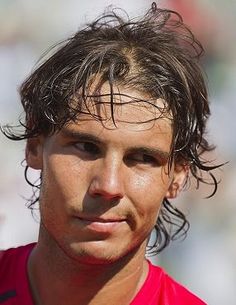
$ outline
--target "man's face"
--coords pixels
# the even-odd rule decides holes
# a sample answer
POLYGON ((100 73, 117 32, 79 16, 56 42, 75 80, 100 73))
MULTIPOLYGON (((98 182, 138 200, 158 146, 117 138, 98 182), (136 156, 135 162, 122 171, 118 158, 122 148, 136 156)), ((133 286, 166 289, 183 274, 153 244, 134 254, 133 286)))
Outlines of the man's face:
MULTIPOLYGON (((154 117, 160 114, 153 106, 148 106, 138 102, 115 106, 115 118, 116 126, 112 123, 109 104, 100 106, 98 110, 104 121, 97 120, 88 114, 80 114, 77 122, 71 122, 60 131, 46 138, 40 137, 36 140, 35 148, 29 148, 33 145, 28 143, 27 154, 28 165, 42 170, 42 184, 40 196, 40 206, 42 229, 47 236, 47 242, 56 243, 68 256, 81 262, 94 263, 104 263, 115 261, 129 253, 138 250, 144 253, 147 240, 156 222, 163 198, 169 195, 175 173, 174 167, 168 173, 168 160, 172 139, 171 121, 167 118, 159 118, 153 121, 154 117)), ((128 90, 121 92, 142 99, 147 98, 136 91, 128 90)), ((121 97, 122 102, 131 101, 126 97, 121 97)), ((161 106, 163 102, 159 99, 156 103, 161 106)))

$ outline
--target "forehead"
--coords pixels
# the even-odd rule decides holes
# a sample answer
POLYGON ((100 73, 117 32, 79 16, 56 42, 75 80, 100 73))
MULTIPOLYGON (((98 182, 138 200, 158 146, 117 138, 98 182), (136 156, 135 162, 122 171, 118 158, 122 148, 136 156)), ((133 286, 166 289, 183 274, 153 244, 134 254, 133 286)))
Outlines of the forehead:
POLYGON ((87 113, 87 118, 92 117, 100 121, 108 128, 115 128, 119 127, 131 129, 136 129, 138 126, 147 129, 152 128, 158 120, 158 124, 163 123, 171 126, 172 118, 170 114, 167 110, 166 102, 162 99, 153 98, 146 94, 135 89, 131 89, 123 86, 113 86, 113 91, 111 94, 111 89, 108 83, 104 83, 98 90, 95 86, 91 88, 88 96, 84 103, 82 103, 82 111, 78 116, 78 121, 85 119, 87 113))

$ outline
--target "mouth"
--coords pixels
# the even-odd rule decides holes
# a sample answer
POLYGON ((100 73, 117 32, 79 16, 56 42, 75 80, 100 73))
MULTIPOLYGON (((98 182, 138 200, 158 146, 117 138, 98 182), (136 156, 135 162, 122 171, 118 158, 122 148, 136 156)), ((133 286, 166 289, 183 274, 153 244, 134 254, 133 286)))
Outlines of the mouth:
POLYGON ((126 220, 123 218, 113 218, 91 217, 76 217, 81 224, 88 230, 103 233, 111 233, 118 229, 118 228, 126 223, 126 220))
POLYGON ((79 217, 77 218, 83 221, 94 222, 106 223, 119 222, 125 221, 125 219, 123 218, 116 218, 114 217, 110 218, 94 217, 79 217))

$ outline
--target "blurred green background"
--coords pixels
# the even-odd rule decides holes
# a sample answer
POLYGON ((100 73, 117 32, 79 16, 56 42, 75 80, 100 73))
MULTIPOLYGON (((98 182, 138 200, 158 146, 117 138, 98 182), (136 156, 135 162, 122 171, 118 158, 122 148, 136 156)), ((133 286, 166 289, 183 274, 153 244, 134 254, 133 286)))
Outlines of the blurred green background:
MULTIPOLYGON (((218 174, 222 181, 215 196, 210 199, 204 199, 211 191, 208 187, 204 186, 197 191, 191 186, 191 191, 186 191, 181 195, 176 204, 182 208, 188 216, 191 226, 187 239, 182 242, 176 241, 158 256, 153 258, 154 262, 163 266, 179 281, 207 301, 211 305, 235 305, 236 261, 236 223, 235 219, 236 211, 235 197, 236 181, 236 89, 236 0, 164 0, 157 3, 163 6, 173 8, 180 12, 203 44, 206 52, 202 62, 206 72, 210 95, 212 114, 208 127, 209 137, 217 146, 217 150, 211 157, 221 162, 230 161, 218 174)), ((32 69, 41 54, 53 44, 65 38, 78 29, 79 25, 90 20, 100 14, 104 8, 111 4, 124 9, 132 16, 140 15, 151 6, 152 1, 142 0, 117 1, 93 0, 88 1, 70 0, 0 0, 0 124, 16 124, 21 110, 17 88, 32 69)), ((25 197, 29 197, 31 190, 26 184, 23 178, 23 169, 21 162, 24 158, 24 143, 11 143, 0 134, 0 248, 6 248, 30 242, 37 239, 38 222, 34 220, 30 212, 25 206, 25 197)))

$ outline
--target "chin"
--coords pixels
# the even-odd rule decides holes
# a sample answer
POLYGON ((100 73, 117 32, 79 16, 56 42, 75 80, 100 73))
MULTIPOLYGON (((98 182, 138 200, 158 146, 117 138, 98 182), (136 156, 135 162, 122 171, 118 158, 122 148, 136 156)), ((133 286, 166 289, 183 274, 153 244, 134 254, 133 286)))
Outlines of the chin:
POLYGON ((84 242, 74 243, 70 245, 70 249, 71 257, 75 260, 81 263, 90 264, 101 264, 99 265, 109 264, 114 262, 120 258, 119 254, 115 251, 111 249, 110 248, 104 241, 91 241, 89 242, 84 242))
POLYGON ((116 262, 125 260, 129 257, 133 256, 133 254, 137 252, 137 248, 131 250, 120 245, 118 252, 117 246, 115 247, 107 244, 103 241, 91 241, 93 242, 79 243, 74 243, 70 245, 70 257, 80 263, 86 264, 97 265, 107 265, 112 264, 116 262))

